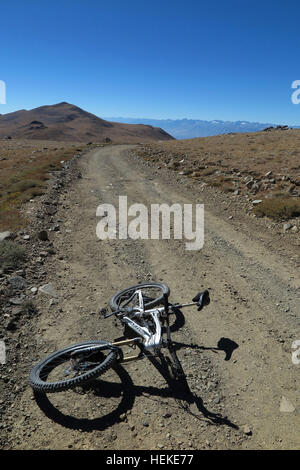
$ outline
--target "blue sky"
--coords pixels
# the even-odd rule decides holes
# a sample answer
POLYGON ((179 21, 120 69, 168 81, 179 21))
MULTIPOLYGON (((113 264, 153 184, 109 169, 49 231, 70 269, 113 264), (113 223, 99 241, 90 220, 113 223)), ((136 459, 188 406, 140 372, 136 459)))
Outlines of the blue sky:
POLYGON ((0 80, 5 80, 7 88, 7 105, 0 105, 1 114, 24 108, 30 109, 40 105, 68 101, 100 116, 118 116, 160 118, 185 118, 259 121, 300 125, 300 106, 291 103, 291 83, 300 78, 300 3, 295 1, 259 1, 235 0, 207 2, 197 1, 134 0, 105 2, 90 0, 28 0, 13 0, 1 3, 1 24, 0 28, 1 46, 0 80))

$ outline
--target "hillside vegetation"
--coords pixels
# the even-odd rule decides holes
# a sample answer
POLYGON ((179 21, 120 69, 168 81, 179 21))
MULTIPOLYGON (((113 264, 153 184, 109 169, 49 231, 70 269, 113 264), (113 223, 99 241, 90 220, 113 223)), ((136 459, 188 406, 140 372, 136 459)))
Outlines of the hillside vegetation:
POLYGON ((300 130, 272 130, 263 132, 240 134, 232 134, 209 137, 149 144, 140 147, 139 154, 145 159, 156 163, 158 167, 163 166, 178 174, 192 179, 203 185, 209 185, 221 191, 231 193, 233 197, 242 197, 254 202, 254 211, 257 216, 267 216, 279 219, 285 219, 300 216, 300 130))

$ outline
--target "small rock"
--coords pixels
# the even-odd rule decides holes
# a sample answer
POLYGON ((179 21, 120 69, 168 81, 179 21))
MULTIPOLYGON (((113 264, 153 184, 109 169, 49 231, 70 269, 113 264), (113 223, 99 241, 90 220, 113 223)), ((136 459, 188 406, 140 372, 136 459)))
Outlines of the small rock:
POLYGON ((284 232, 288 231, 292 226, 290 223, 287 223, 283 225, 283 228, 284 232))
POLYGON ((296 233, 300 230, 298 228, 296 225, 291 228, 291 232, 296 233))
POLYGON ((49 283, 42 286, 38 289, 41 293, 51 297, 58 297, 58 295, 55 289, 52 284, 49 283))
POLYGON ((38 290, 37 287, 33 287, 29 290, 34 294, 36 294, 38 290))
POLYGON ((248 435, 252 435, 252 432, 249 426, 248 425, 244 425, 242 428, 242 430, 244 433, 244 434, 248 435))
POLYGON ((25 276, 26 273, 25 272, 23 269, 19 269, 21 270, 17 270, 15 274, 22 277, 25 276))
POLYGON ((38 238, 42 241, 47 241, 49 240, 47 231, 43 230, 38 233, 38 238))
POLYGON ((255 200, 253 201, 252 202, 252 203, 254 206, 259 204, 263 201, 261 200, 255 200))
POLYGON ((23 238, 25 240, 29 240, 30 238, 30 236, 28 235, 24 235, 23 238))
POLYGON ((12 288, 18 290, 22 290, 26 288, 27 287, 27 283, 25 279, 20 276, 14 276, 10 278, 9 277, 8 281, 12 288))
POLYGON ((291 193, 295 190, 295 186, 293 185, 291 185, 288 190, 289 193, 291 193))
POLYGON ((291 413, 295 411, 295 407, 294 406, 289 399, 284 396, 283 395, 281 400, 280 407, 280 412, 284 412, 291 413))
POLYGON ((23 299, 19 297, 14 297, 16 298, 10 298, 9 301, 12 305, 22 305, 24 300, 23 299))
POLYGON ((12 310, 12 312, 11 312, 14 318, 19 318, 23 311, 22 307, 20 306, 16 307, 15 306, 12 310))
POLYGON ((5 232, 0 232, 0 241, 3 241, 7 239, 12 238, 12 232, 8 231, 3 231, 5 232))
POLYGON ((15 331, 17 328, 17 326, 14 320, 12 319, 10 320, 9 321, 6 326, 6 329, 10 331, 15 331))

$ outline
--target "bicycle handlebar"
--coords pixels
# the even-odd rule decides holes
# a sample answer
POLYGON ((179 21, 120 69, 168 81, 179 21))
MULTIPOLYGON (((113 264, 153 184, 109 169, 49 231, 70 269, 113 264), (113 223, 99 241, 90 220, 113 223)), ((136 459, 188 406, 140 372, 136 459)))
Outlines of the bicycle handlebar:
MULTIPOLYGON (((191 306, 197 305, 197 309, 199 312, 202 308, 210 303, 209 290, 204 291, 199 293, 193 298, 191 303, 183 304, 170 304, 165 295, 164 300, 164 306, 146 310, 142 312, 138 309, 130 308, 123 307, 117 310, 107 314, 105 309, 101 309, 100 312, 104 317, 104 319, 108 318, 113 315, 119 315, 120 313, 127 314, 133 313, 137 313, 141 314, 150 313, 154 311, 159 311, 161 314, 164 310, 168 314, 170 309, 178 308, 177 309, 186 307, 191 306)), ((128 304, 128 300, 125 304, 126 305, 128 304)))

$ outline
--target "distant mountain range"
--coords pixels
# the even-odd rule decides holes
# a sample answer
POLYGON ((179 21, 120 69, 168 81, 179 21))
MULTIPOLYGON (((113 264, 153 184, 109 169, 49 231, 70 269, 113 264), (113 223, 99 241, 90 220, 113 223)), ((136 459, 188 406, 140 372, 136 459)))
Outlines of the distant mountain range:
POLYGON ((169 119, 163 120, 155 119, 125 118, 119 117, 113 118, 105 118, 110 121, 123 123, 140 124, 150 125, 163 128, 168 133, 177 139, 187 139, 191 138, 211 136, 220 134, 248 132, 256 132, 275 125, 277 124, 242 121, 234 121, 236 122, 218 120, 208 121, 203 120, 181 119, 175 120, 169 119))
POLYGON ((236 122, 218 120, 208 121, 203 120, 181 119, 174 120, 170 119, 125 118, 119 117, 101 118, 67 102, 43 106, 29 110, 21 110, 14 112, 0 115, 0 139, 7 136, 18 139, 30 139, 84 142, 92 141, 97 142, 129 143, 148 142, 162 140, 183 139, 211 136, 222 134, 248 132, 257 132, 269 127, 276 127, 277 124, 242 121, 234 121, 236 122))
POLYGON ((30 139, 79 142, 99 142, 128 143, 148 142, 162 140, 169 140, 174 138, 163 130, 149 125, 120 123, 104 120, 76 106, 65 102, 52 105, 43 106, 30 110, 21 110, 11 113, 0 115, 0 138, 9 137, 17 139, 30 139))

